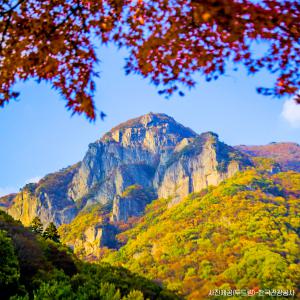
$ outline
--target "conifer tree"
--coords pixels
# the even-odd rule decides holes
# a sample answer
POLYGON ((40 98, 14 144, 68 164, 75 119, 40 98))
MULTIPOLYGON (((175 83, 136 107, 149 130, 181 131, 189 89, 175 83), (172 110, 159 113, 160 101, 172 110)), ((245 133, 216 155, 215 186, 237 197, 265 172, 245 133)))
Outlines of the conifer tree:
POLYGON ((36 216, 32 221, 30 225, 30 230, 35 233, 41 235, 43 232, 43 225, 39 217, 36 216))
POLYGON ((58 231, 54 223, 52 221, 45 230, 43 234, 43 236, 47 239, 53 240, 55 242, 59 243, 60 241, 60 237, 58 233, 58 231))
POLYGON ((17 288, 18 282, 20 275, 19 265, 17 257, 15 254, 13 245, 12 240, 8 235, 7 237, 7 232, 3 230, 0 230, 0 289, 1 299, 8 299, 12 293, 12 289, 17 288))

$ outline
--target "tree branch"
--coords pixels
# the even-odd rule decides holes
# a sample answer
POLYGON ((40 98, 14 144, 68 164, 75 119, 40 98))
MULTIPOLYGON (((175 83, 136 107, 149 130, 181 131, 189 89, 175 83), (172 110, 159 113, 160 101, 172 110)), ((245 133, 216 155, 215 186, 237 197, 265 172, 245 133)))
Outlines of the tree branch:
POLYGON ((21 4, 26 1, 24 0, 19 0, 14 6, 10 7, 10 9, 3 12, 0 12, 0 16, 4 16, 6 14, 10 13, 15 9, 21 4))
POLYGON ((10 11, 8 19, 7 19, 5 27, 3 33, 2 31, 2 35, 0 45, 0 55, 3 49, 3 43, 5 42, 5 38, 9 27, 11 22, 12 12, 14 11, 10 11))

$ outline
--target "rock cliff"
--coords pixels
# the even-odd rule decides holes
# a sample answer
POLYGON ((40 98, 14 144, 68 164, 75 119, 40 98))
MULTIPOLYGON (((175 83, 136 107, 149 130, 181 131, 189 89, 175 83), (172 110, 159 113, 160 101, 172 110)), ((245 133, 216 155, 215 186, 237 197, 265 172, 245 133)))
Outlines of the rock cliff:
POLYGON ((181 199, 185 196, 192 192, 198 191, 211 185, 216 185, 225 179, 229 178, 238 171, 251 164, 247 157, 231 147, 219 141, 217 135, 211 132, 206 132, 187 142, 183 141, 186 145, 184 146, 178 145, 166 161, 159 166, 159 170, 156 174, 155 183, 160 198, 166 198, 172 196, 177 199, 181 199))
POLYGON ((113 202, 113 207, 111 219, 112 222, 127 222, 130 217, 137 217, 143 215, 146 205, 157 198, 157 194, 153 191, 148 189, 146 190, 141 186, 137 185, 133 185, 128 187, 121 195, 116 195, 113 202))
POLYGON ((108 224, 95 224, 97 225, 90 226, 82 233, 81 237, 74 240, 68 240, 64 241, 76 254, 87 259, 95 257, 99 257, 101 252, 101 248, 116 248, 117 244, 115 238, 115 236, 118 232, 115 226, 108 224))
POLYGON ((46 176, 37 183, 32 183, 25 185, 15 197, 11 200, 10 204, 5 210, 16 219, 21 221, 27 227, 35 216, 39 216, 45 225, 51 222, 53 222, 58 225, 65 223, 69 223, 77 214, 78 210, 76 204, 73 199, 68 196, 68 188, 74 175, 78 170, 80 164, 77 164, 70 167, 63 169, 60 171, 46 176))
POLYGON ((158 165, 167 157, 172 153, 177 144, 181 142, 183 138, 189 138, 198 136, 193 131, 177 123, 174 119, 163 114, 155 114, 151 113, 146 115, 121 124, 104 135, 101 140, 89 145, 89 149, 77 173, 74 178, 69 191, 69 196, 77 202, 83 207, 91 203, 104 203, 112 202, 116 195, 121 195, 127 187, 136 184, 148 188, 153 187, 153 181, 158 165))

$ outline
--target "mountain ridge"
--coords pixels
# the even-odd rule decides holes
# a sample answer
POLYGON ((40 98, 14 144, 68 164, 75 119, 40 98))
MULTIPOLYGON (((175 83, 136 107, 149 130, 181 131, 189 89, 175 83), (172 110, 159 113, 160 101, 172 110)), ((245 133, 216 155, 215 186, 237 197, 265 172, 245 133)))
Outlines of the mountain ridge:
MULTIPOLYGON (((252 157, 263 156, 274 159, 283 170, 291 169, 296 171, 300 170, 300 146, 295 143, 277 143, 264 146, 247 146, 243 145, 232 147, 220 142, 217 134, 210 132, 199 134, 177 122, 171 117, 163 113, 149 113, 119 124, 106 133, 98 140, 90 144, 88 149, 82 161, 62 170, 47 175, 37 183, 24 186, 19 193, 5 196, 0 198, 0 207, 5 210, 17 219, 28 225, 34 216, 38 215, 45 224, 53 221, 58 225, 71 222, 84 207, 98 203, 112 203, 130 186, 137 185, 145 189, 153 189, 153 199, 157 197, 173 197, 173 203, 177 203, 182 197, 211 185, 216 185, 225 179, 232 176, 238 171, 252 165, 252 157), (286 158, 280 157, 282 146, 288 154, 286 158)), ((139 210, 131 213, 135 215, 140 215, 149 200, 144 203, 138 203, 139 210)))
POLYGON ((168 114, 160 113, 155 113, 151 112, 144 115, 134 118, 130 119, 115 126, 110 130, 106 133, 103 136, 100 140, 105 139, 106 136, 115 133, 113 132, 124 130, 129 128, 145 126, 146 127, 158 125, 160 123, 169 123, 174 124, 177 128, 177 129, 181 128, 185 130, 185 131, 189 131, 191 135, 195 135, 196 137, 196 134, 192 129, 188 128, 177 122, 176 122, 174 118, 167 115, 168 114))
POLYGON ((265 157, 273 159, 280 165, 283 170, 289 170, 300 171, 300 146, 298 143, 290 142, 275 142, 265 145, 241 145, 235 146, 235 148, 251 156, 257 157, 262 156, 260 157, 265 157))

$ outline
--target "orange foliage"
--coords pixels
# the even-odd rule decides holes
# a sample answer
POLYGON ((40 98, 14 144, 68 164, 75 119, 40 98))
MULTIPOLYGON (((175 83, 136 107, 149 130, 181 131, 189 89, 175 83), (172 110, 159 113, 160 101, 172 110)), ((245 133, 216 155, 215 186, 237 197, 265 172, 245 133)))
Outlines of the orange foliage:
POLYGON ((277 77, 273 88, 259 88, 258 91, 267 95, 295 94, 300 86, 299 80, 300 50, 299 45, 300 5, 298 0, 241 1, 237 0, 157 0, 153 1, 109 0, 67 0, 25 0, 7 0, 0 3, 0 106, 18 97, 19 92, 12 90, 16 82, 31 79, 49 82, 67 101, 67 108, 76 113, 85 113, 88 118, 95 119, 94 95, 95 89, 96 66, 98 61, 95 39, 100 44, 114 43, 120 47, 126 47, 130 53, 125 67, 126 73, 134 72, 150 79, 153 84, 163 87, 160 93, 172 94, 177 91, 182 95, 181 86, 191 87, 195 85, 193 75, 197 72, 204 76, 207 81, 214 80, 226 73, 229 61, 235 64, 243 64, 251 74, 263 68, 267 69, 277 77), (263 41, 267 50, 259 57, 251 50, 258 41, 263 41))

